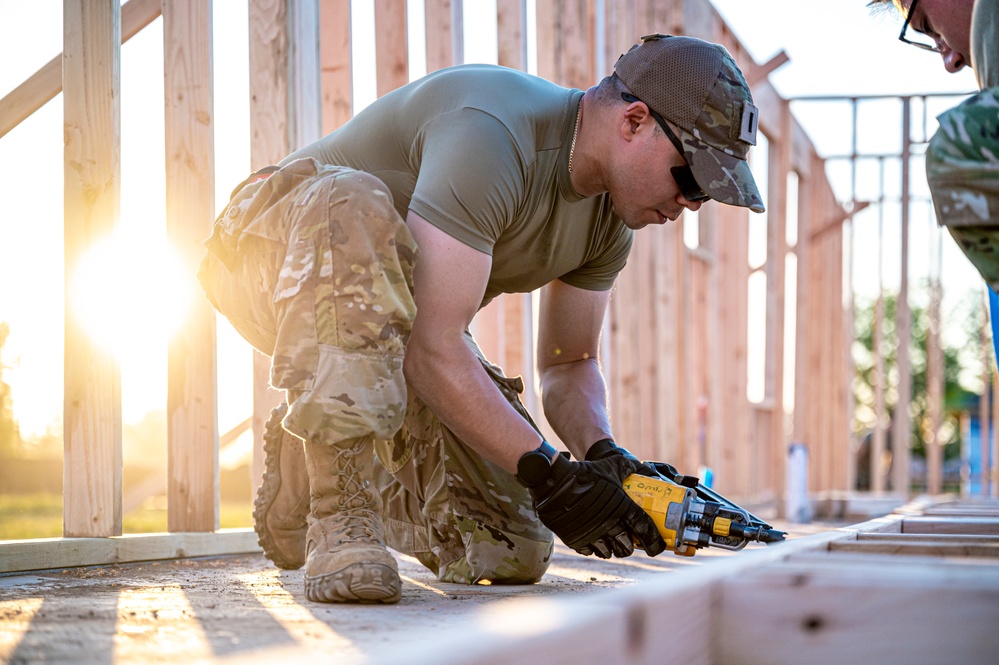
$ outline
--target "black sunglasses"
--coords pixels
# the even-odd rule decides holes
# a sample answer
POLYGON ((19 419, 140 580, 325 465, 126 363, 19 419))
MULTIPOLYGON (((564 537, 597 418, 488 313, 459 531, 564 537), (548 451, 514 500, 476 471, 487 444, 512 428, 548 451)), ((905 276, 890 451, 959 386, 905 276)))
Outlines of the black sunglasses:
MULTIPOLYGON (((935 44, 929 44, 911 40, 905 36, 919 0, 912 0, 909 8, 899 36, 899 40, 907 44, 909 44, 918 48, 937 53, 941 53, 941 49, 935 44)), ((914 28, 918 33, 919 31, 914 28)))
MULTIPOLYGON (((697 183, 687 162, 682 144, 663 118, 659 114, 646 104, 650 113, 670 140, 684 161, 684 166, 675 166, 670 169, 672 175, 685 199, 690 202, 701 202, 709 200, 710 196, 705 193, 697 183)), ((630 104, 631 103, 643 101, 628 93, 622 93, 622 99, 630 104)))

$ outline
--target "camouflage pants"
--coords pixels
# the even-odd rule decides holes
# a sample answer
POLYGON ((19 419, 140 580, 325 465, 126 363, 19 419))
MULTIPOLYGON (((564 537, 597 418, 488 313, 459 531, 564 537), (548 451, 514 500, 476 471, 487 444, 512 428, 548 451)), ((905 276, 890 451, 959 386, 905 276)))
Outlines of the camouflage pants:
MULTIPOLYGON (((208 298, 250 344, 272 358, 271 384, 288 393, 289 409, 283 424, 288 431, 315 444, 340 445, 361 438, 373 441, 381 465, 374 478, 383 494, 387 544, 420 560, 445 581, 471 583, 482 581, 525 583, 539 580, 549 565, 553 536, 538 521, 527 492, 512 476, 463 445, 407 387, 402 371, 405 348, 416 312, 412 294, 412 274, 418 250, 408 228, 394 208, 391 193, 378 178, 349 168, 325 166, 311 159, 299 159, 260 180, 244 183, 215 223, 198 276, 208 298)), ((484 368, 519 412, 530 419, 520 402, 515 379, 508 379, 482 358, 484 368)), ((482 359, 470 335, 466 340, 482 359)))

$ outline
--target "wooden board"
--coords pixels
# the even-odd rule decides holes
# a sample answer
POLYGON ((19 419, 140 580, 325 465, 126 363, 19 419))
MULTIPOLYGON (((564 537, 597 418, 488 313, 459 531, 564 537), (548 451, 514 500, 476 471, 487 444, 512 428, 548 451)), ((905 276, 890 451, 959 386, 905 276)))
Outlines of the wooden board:
POLYGON ((252 529, 232 529, 209 533, 179 533, 130 535, 113 538, 73 538, 6 541, 0 543, 0 573, 144 561, 258 552, 257 538, 252 529))
POLYGON ((65 330, 64 411, 63 534, 76 537, 101 537, 122 534, 122 441, 120 369, 115 355, 88 335, 72 303, 77 266, 94 243, 107 239, 117 227, 120 214, 120 8, 116 0, 67 0, 64 4, 64 192, 65 330))
MULTIPOLYGON (((212 17, 211 5, 195 0, 163 0, 166 187, 167 236, 183 261, 185 274, 195 276, 204 250, 201 241, 210 234, 214 216, 214 123, 212 17)), ((168 357, 168 528, 171 532, 214 531, 219 527, 219 449, 216 396, 215 312, 206 298, 193 298, 186 323, 171 338, 168 357)), ((188 290, 199 296, 192 282, 188 290)))

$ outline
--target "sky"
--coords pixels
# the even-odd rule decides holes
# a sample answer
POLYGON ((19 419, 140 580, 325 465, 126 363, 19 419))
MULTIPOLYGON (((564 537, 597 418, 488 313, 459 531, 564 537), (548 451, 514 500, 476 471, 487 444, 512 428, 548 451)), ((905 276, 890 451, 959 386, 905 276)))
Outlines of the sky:
MULTIPOLYGON (((124 264, 96 259, 94 272, 73 279, 74 284, 93 284, 90 297, 75 297, 93 323, 95 335, 121 351, 124 420, 131 423, 165 404, 166 341, 172 323, 182 319, 185 304, 170 301, 178 279, 163 232, 162 31, 158 20, 122 47, 121 94, 122 205, 121 221, 124 264), (108 302, 123 303, 123 308, 106 308, 108 302)), ((0 196, 5 203, 0 218, 0 319, 12 325, 4 358, 4 380, 12 386, 17 416, 25 437, 57 430, 62 411, 62 105, 59 97, 0 140, 0 196)), ((764 63, 783 48, 791 60, 770 77, 782 96, 965 93, 976 88, 970 71, 947 75, 938 57, 898 42, 901 20, 891 12, 874 16, 861 0, 712 0, 757 63, 764 63)), ((225 204, 224 195, 246 175, 249 161, 246 55, 246 0, 214 0, 215 52, 216 210, 225 204)), ((0 0, 0 96, 6 94, 62 50, 61 0, 0 0)), ((913 204, 911 279, 942 272, 949 299, 979 287, 980 280, 948 238, 942 239, 932 220, 918 164, 912 189, 924 199, 913 204)), ((877 265, 887 288, 898 287, 898 206, 888 202, 881 213, 872 208, 857 216, 854 225, 855 286, 861 295, 873 295, 878 283, 877 265)), ((224 322, 219 322, 220 432, 242 421, 251 411, 250 350, 224 322)), ((850 117, 848 104, 797 101, 792 109, 823 156, 843 155, 850 150, 850 117)), ((861 103, 858 142, 861 153, 896 152, 901 142, 900 103, 890 100, 861 103)), ((495 62, 496 36, 483 28, 495 14, 495 0, 465 0, 466 62, 495 62)), ((354 63, 373 62, 373 0, 354 0, 354 63)), ((858 199, 877 198, 881 174, 875 159, 858 172, 858 199)), ((375 99, 373 76, 355 74, 355 111, 375 99)), ((424 73, 422 32, 410 29, 411 78, 424 73)), ((850 179, 843 163, 832 163, 829 170, 839 197, 848 200, 850 179)), ((898 197, 898 165, 887 161, 883 178, 888 198, 898 197)), ((961 99, 957 97, 930 102, 925 110, 928 131, 932 134, 935 115, 961 99)), ((422 5, 409 1, 410 25, 422 25, 422 5)), ((923 104, 914 104, 922 119, 923 104)))

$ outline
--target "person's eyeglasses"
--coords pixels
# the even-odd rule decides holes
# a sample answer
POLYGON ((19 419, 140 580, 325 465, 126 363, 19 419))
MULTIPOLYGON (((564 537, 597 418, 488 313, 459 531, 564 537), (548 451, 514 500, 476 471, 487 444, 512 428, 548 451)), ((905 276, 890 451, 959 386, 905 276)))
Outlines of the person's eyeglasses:
MULTIPOLYGON (((909 26, 919 0, 912 0, 909 8, 898 39, 904 43, 909 44, 918 48, 937 53, 942 51, 936 43, 927 43, 924 41, 915 41, 906 37, 906 33, 909 26)), ((919 34, 919 31, 914 28, 914 33, 919 34)))
MULTIPOLYGON (((696 181, 686 160, 682 144, 663 118, 649 106, 650 113, 670 140, 684 161, 683 166, 675 166, 670 169, 672 175, 685 199, 690 202, 701 202, 709 200, 710 196, 703 191, 696 181)), ((622 98, 629 103, 640 102, 640 99, 628 93, 622 93, 622 98)))

